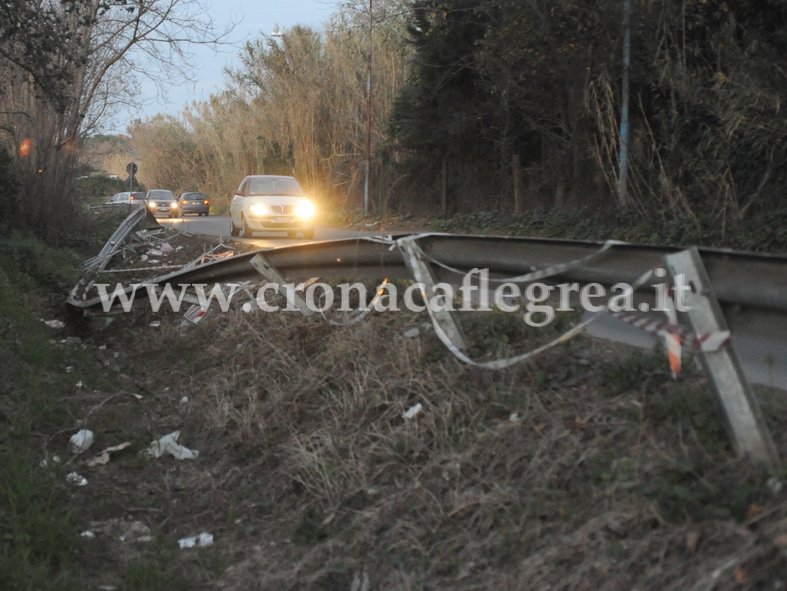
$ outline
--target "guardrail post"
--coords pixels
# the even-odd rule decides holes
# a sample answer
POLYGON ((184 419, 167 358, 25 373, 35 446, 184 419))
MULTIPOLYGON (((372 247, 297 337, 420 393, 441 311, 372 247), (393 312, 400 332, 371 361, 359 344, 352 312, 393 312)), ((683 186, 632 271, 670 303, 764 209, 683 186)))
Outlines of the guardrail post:
MULTIPOLYGON (((421 283, 424 287, 421 293, 426 306, 435 295, 435 287, 438 283, 429 264, 424 261, 420 254, 420 249, 413 238, 404 238, 397 241, 404 254, 403 260, 417 283, 421 283)), ((436 329, 442 329, 451 342, 461 351, 467 350, 468 346, 463 331, 449 310, 435 310, 430 313, 437 324, 436 329)))
MULTIPOLYGON (((275 283, 281 287, 287 284, 286 280, 275 268, 271 266, 262 254, 257 254, 250 260, 250 264, 266 279, 271 283, 275 283)), ((315 313, 308 307, 305 298, 294 290, 291 293, 293 303, 304 316, 310 316, 315 313)))
MULTIPOLYGON (((748 455, 753 461, 764 462, 775 468, 780 466, 779 457, 757 402, 731 343, 714 351, 700 351, 701 361, 714 390, 723 412, 729 437, 737 454, 742 457, 748 455)), ((684 284, 692 288, 684 292, 684 302, 687 309, 684 313, 687 317, 695 334, 710 333, 727 330, 727 324, 698 250, 693 248, 666 256, 666 263, 673 276, 684 274, 684 284)))

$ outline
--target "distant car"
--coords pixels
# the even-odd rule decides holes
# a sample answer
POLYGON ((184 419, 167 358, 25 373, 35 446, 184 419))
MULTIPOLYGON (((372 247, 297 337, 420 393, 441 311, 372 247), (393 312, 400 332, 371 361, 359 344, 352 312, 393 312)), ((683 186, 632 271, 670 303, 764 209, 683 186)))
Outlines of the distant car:
POLYGON ((198 192, 183 192, 179 198, 179 210, 181 215, 192 213, 202 216, 209 216, 209 201, 205 194, 198 192))
POLYGON ((300 231, 305 239, 313 238, 315 225, 316 207, 306 196, 298 181, 291 176, 253 175, 244 178, 232 200, 230 207, 231 227, 230 231, 232 236, 251 237, 254 232, 286 232, 289 237, 294 238, 300 231))
POLYGON ((136 202, 134 201, 142 202, 145 194, 142 192, 120 192, 112 196, 109 200, 104 203, 104 205, 126 205, 136 202))
POLYGON ((165 214, 172 218, 179 218, 179 205, 171 190, 154 189, 148 190, 144 198, 150 211, 154 214, 165 214))

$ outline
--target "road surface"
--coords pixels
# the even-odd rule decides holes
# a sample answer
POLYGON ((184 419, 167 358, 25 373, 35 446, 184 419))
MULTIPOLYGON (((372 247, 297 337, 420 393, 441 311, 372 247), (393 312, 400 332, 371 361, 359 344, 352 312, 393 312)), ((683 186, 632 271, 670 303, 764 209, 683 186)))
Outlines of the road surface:
MULTIPOLYGON (((242 242, 250 243, 263 248, 287 246, 313 241, 300 238, 290 239, 284 232, 276 233, 256 233, 252 238, 230 237, 230 216, 209 216, 205 217, 189 216, 175 219, 158 218, 159 223, 165 224, 174 228, 191 233, 228 238, 242 242)), ((380 233, 368 232, 363 232, 335 229, 317 225, 315 229, 314 241, 333 240, 378 235, 380 233)))

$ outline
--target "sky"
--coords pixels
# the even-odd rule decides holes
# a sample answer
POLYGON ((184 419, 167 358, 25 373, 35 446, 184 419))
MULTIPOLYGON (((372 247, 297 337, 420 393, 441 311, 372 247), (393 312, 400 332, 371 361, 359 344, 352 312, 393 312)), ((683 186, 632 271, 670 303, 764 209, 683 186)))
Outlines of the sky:
POLYGON ((143 119, 159 113, 175 115, 193 101, 207 100, 211 94, 223 87, 225 79, 223 71, 226 66, 234 66, 238 64, 237 56, 244 42, 257 37, 261 32, 270 35, 277 23, 282 30, 298 24, 307 25, 319 29, 335 10, 338 0, 202 0, 219 31, 230 22, 237 21, 237 25, 229 37, 234 45, 225 47, 219 54, 206 47, 191 46, 197 68, 195 74, 196 82, 168 88, 166 97, 159 96, 155 84, 147 80, 142 80, 140 101, 142 105, 138 110, 121 113, 116 117, 109 133, 124 133, 131 120, 137 118, 143 119))

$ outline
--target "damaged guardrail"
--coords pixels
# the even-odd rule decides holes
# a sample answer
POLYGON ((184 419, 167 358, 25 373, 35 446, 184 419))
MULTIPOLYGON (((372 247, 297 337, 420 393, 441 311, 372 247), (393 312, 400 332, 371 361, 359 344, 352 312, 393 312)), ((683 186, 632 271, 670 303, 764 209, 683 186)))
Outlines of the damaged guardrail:
MULTIPOLYGON (((667 264, 674 275, 685 274, 691 278, 689 286, 695 311, 687 317, 697 335, 736 334, 747 334, 787 342, 787 256, 744 253, 718 249, 684 249, 646 246, 612 242, 607 243, 503 237, 426 234, 400 238, 388 237, 351 239, 283 247, 241 254, 150 279, 144 284, 156 286, 238 282, 259 280, 261 274, 271 281, 306 279, 312 277, 358 279, 415 279, 425 286, 423 296, 439 281, 460 285, 464 276, 480 268, 488 269, 491 280, 526 284, 537 279, 549 284, 568 283, 630 284, 643 305, 653 300, 658 278, 648 271, 667 264)), ((731 441, 738 453, 777 466, 780 460, 732 347, 725 347, 725 339, 714 338, 716 346, 698 348, 726 418, 731 441)), ((463 361, 464 337, 450 312, 431 316, 436 330, 451 351, 463 361)), ((68 303, 86 310, 102 304, 102 298, 88 290, 71 293, 68 303)), ((677 321, 671 318, 664 331, 668 345, 680 348, 677 321)), ((573 329, 555 344, 579 332, 573 329)))

